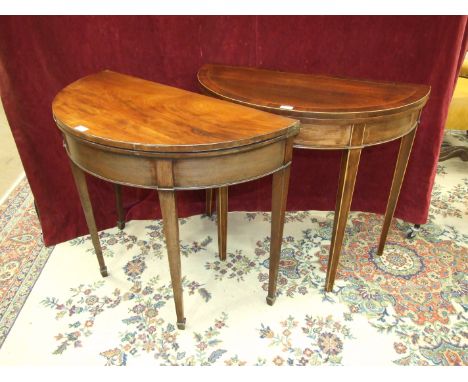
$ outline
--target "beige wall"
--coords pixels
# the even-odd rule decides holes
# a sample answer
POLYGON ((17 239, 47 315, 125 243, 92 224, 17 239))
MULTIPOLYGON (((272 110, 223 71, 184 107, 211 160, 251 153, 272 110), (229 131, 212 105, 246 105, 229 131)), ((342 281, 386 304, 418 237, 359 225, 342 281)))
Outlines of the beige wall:
POLYGON ((21 176, 25 175, 13 137, 6 118, 2 104, 0 103, 0 201, 2 201, 7 193, 21 176))

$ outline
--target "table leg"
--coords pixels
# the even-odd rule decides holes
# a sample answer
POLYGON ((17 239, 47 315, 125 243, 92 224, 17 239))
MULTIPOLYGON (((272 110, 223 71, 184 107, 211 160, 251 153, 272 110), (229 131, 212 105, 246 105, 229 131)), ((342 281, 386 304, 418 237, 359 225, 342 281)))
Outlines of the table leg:
POLYGON ((272 202, 271 225, 270 259, 269 266, 269 278, 268 295, 266 300, 269 305, 273 305, 276 298, 276 294, 277 280, 281 251, 286 206, 290 173, 290 166, 287 167, 273 174, 272 191, 272 202))
POLYGON ((118 217, 117 224, 118 228, 122 230, 125 226, 125 216, 123 208, 122 199, 122 195, 121 186, 118 184, 114 184, 115 195, 116 201, 116 208, 118 217))
POLYGON ((396 207, 398 199, 405 173, 412 147, 416 131, 414 128, 409 134, 401 138, 400 147, 395 169, 392 184, 385 214, 384 221, 378 248, 377 255, 382 255, 390 226, 396 207))
POLYGON ((226 260, 227 238, 227 227, 228 205, 228 187, 221 187, 217 189, 217 220, 218 240, 219 259, 223 261, 226 260))
POLYGON ((103 277, 108 276, 108 273, 103 256, 95 221, 86 181, 85 174, 81 169, 70 160, 71 169, 75 182, 89 231, 98 261, 100 268, 100 272, 103 277))
POLYGON ((212 210, 213 200, 214 194, 213 189, 206 189, 205 194, 206 199, 205 210, 205 214, 208 216, 212 216, 213 211, 212 210))
POLYGON ((361 152, 361 148, 349 149, 342 154, 341 167, 336 202, 335 214, 327 270, 325 289, 328 292, 332 290, 335 278, 344 236, 347 220, 351 205, 352 199, 359 163, 361 152))
POLYGON ((182 330, 185 329, 185 324, 186 320, 184 316, 183 305, 183 296, 181 276, 181 265, 179 241, 179 234, 178 219, 176 205, 176 200, 175 191, 159 190, 158 192, 160 205, 163 219, 163 226, 166 242, 169 264, 171 278, 174 297, 177 319, 177 327, 182 330))

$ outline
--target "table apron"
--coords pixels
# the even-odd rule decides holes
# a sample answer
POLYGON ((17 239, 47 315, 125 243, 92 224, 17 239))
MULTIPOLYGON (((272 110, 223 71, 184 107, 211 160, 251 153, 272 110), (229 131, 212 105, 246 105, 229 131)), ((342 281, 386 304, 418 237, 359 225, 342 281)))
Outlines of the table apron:
POLYGON ((413 110, 384 118, 375 118, 357 123, 353 120, 349 120, 348 124, 338 123, 333 123, 333 121, 316 121, 308 120, 307 123, 302 122, 300 131, 294 141, 294 146, 304 148, 328 149, 349 148, 358 148, 351 144, 351 135, 353 130, 353 126, 361 126, 364 130, 362 143, 360 148, 385 143, 397 139, 407 134, 415 128, 419 119, 420 110, 413 110))
POLYGON ((286 146, 286 139, 276 141, 268 145, 253 145, 250 150, 224 155, 206 157, 202 156, 198 157, 178 158, 157 157, 153 156, 136 155, 104 150, 98 146, 88 144, 64 133, 65 147, 68 155, 75 164, 85 171, 96 177, 115 183, 137 187, 165 190, 172 189, 176 190, 201 189, 231 185, 245 182, 266 176, 289 166, 290 161, 285 160, 286 146), (168 185, 160 169, 168 165, 172 170, 173 184, 168 185))

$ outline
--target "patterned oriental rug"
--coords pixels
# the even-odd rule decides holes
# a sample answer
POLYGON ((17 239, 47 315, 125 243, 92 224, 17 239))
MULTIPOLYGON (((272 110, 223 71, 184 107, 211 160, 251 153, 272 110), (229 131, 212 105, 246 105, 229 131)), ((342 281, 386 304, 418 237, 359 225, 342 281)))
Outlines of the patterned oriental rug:
MULTIPOLYGON (((375 256, 382 220, 382 216, 355 212, 350 218, 334 291, 326 294, 323 289, 333 218, 333 214, 312 211, 287 213, 279 279, 279 295, 273 308, 266 304, 270 219, 269 213, 229 213, 227 262, 218 261, 215 221, 202 215, 180 220, 186 331, 178 331, 175 326, 175 314, 161 221, 130 221, 122 232, 116 228, 101 232, 100 236, 110 276, 101 279, 89 235, 49 248, 44 248, 28 184, 24 180, 0 208, 0 365, 355 365, 468 365, 467 293, 468 227, 468 165, 457 158, 439 164, 429 221, 414 239, 406 239, 407 222, 394 221, 383 257, 375 256)), ((458 144, 468 145, 465 135, 447 137, 458 144)))

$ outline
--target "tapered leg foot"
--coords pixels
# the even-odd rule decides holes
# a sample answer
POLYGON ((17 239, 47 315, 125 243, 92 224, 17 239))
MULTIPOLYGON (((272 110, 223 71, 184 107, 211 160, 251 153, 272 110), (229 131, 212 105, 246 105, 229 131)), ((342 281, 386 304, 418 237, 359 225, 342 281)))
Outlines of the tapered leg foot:
POLYGON ((104 267, 100 269, 100 274, 101 272, 102 277, 107 277, 108 275, 108 271, 106 266, 104 266, 104 267))
POLYGON ((226 260, 227 246, 227 226, 228 204, 228 187, 220 187, 217 191, 217 220, 218 240, 219 259, 223 261, 226 260))
POLYGON ((267 304, 271 306, 273 306, 276 300, 276 296, 273 297, 267 296, 266 299, 267 304))
POLYGON ((179 322, 177 322, 177 326, 179 330, 185 330, 186 323, 186 319, 184 317, 183 321, 179 322))
POLYGON ((117 227, 121 230, 123 230, 125 227, 125 221, 122 221, 118 220, 117 223, 117 227))
POLYGON ((399 195, 403 181, 406 169, 414 139, 416 131, 416 128, 407 135, 402 138, 400 143, 400 147, 395 169, 391 188, 384 219, 384 221, 378 247, 377 253, 378 257, 382 255, 391 223, 396 207, 399 195))
POLYGON ((335 213, 333 229, 328 262, 325 286, 325 291, 328 292, 332 291, 336 275, 337 268, 341 251, 348 215, 350 210, 360 157, 361 149, 351 149, 345 151, 342 155, 341 168, 337 193, 335 213))

